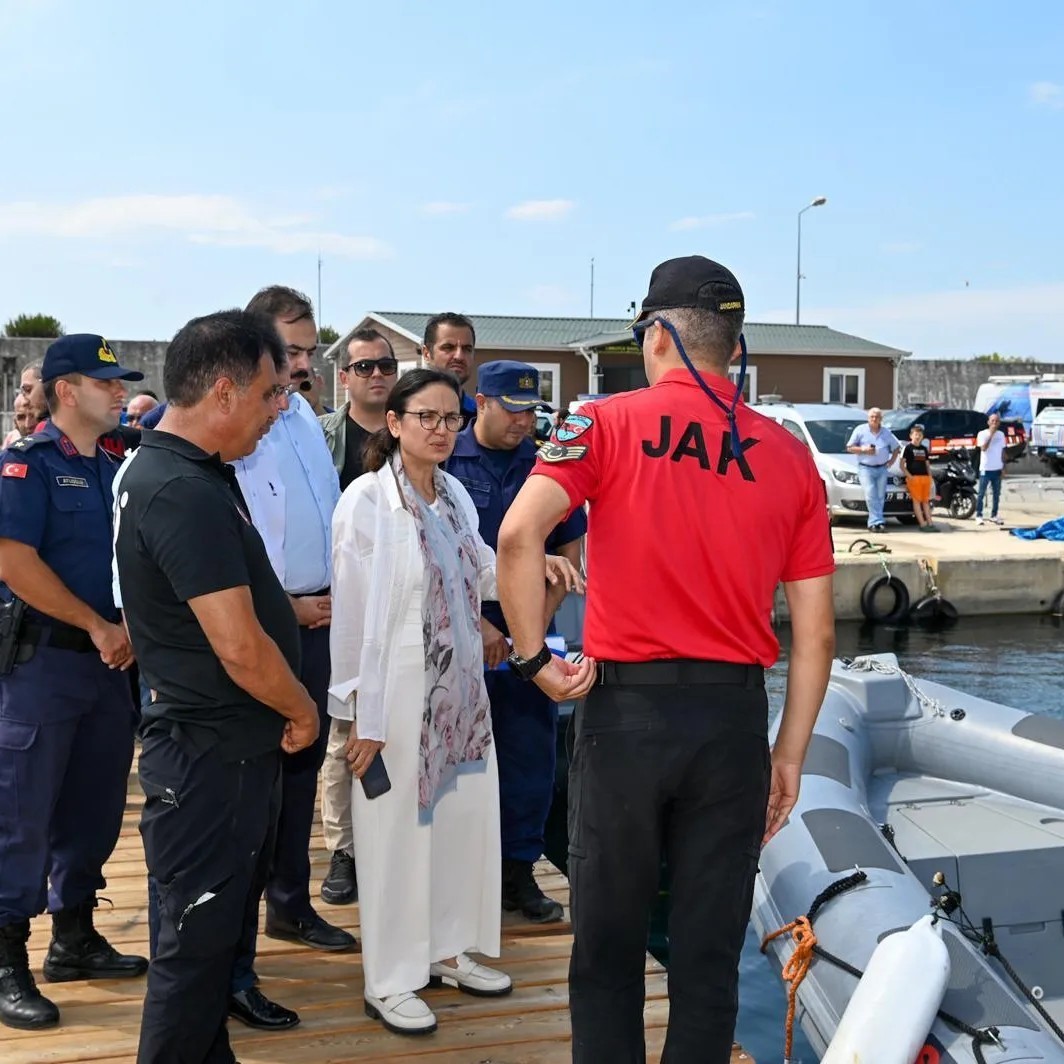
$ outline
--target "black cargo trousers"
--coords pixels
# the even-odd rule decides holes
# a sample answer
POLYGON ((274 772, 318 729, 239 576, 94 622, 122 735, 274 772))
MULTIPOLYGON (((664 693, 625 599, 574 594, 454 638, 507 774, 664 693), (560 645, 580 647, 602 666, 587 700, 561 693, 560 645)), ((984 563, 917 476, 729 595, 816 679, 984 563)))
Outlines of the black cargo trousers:
POLYGON ((761 667, 709 662, 651 662, 631 664, 600 663, 600 680, 577 711, 569 788, 569 870, 574 943, 569 976, 574 1064, 643 1064, 646 1058, 643 1018, 648 925, 664 856, 670 880, 668 989, 671 1012, 662 1064, 728 1064, 738 1004, 738 964, 750 911, 770 781, 766 697, 761 667))
POLYGON ((186 737, 157 726, 144 736, 139 764, 140 779, 146 798, 140 826, 148 871, 158 892, 158 942, 149 968, 137 1059, 138 1064, 233 1064, 235 1058, 228 1042, 227 1017, 232 967, 238 950, 246 950, 245 928, 258 929, 248 916, 257 912, 270 861, 281 793, 281 748, 235 762, 221 759, 214 750, 199 751, 186 737))

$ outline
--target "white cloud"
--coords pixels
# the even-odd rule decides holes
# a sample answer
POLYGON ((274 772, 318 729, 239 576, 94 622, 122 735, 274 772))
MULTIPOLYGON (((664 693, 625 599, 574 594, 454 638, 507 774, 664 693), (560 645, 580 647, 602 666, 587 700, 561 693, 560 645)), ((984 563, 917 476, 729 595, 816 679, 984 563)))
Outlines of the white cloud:
POLYGON ((0 204, 0 235, 28 234, 62 238, 99 239, 144 236, 167 232, 181 234, 193 243, 227 246, 258 247, 285 254, 320 251, 357 259, 378 259, 392 254, 387 244, 376 238, 309 229, 313 217, 306 213, 257 217, 243 201, 224 195, 142 195, 95 198, 65 205, 28 201, 0 204))
POLYGON ((467 203, 444 201, 433 201, 422 204, 420 208, 421 213, 430 216, 443 216, 468 213, 471 205, 467 203))
POLYGON ((687 231, 713 227, 734 222, 752 220, 757 216, 752 211, 741 211, 739 212, 720 213, 702 216, 687 216, 672 222, 669 227, 671 231, 687 231))
POLYGON ((1038 81, 1029 86, 1029 99, 1035 104, 1049 107, 1053 109, 1064 109, 1064 86, 1048 81, 1038 81))
POLYGON ((510 207, 505 213, 506 218, 524 221, 548 221, 559 220, 569 215, 576 206, 575 202, 567 199, 553 199, 549 200, 529 200, 510 207))

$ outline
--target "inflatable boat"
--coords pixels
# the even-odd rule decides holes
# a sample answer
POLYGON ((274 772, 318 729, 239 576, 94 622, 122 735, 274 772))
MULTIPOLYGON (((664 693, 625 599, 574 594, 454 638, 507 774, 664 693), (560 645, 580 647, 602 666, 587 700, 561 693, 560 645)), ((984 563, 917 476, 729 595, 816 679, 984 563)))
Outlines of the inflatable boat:
MULTIPOLYGON (((762 939, 812 910, 811 929, 817 942, 795 996, 794 1018, 820 1057, 825 1055, 868 961, 881 941, 933 913, 949 953, 949 978, 938 1012, 915 1064, 997 1064, 1011 1061, 1064 1063, 1064 805, 1064 721, 986 701, 905 674, 892 654, 836 662, 805 763, 799 800, 782 829, 761 853, 751 922, 762 939)), ((766 954, 781 971, 801 944, 801 935, 782 934, 765 944, 766 954)), ((907 1009, 897 1007, 896 1023, 908 1023, 907 1009)))

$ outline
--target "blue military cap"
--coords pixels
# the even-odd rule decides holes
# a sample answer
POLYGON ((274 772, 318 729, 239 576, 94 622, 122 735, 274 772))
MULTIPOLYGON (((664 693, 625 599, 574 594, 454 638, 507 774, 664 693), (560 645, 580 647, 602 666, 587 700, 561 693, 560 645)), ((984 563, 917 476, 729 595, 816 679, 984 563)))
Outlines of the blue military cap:
POLYGON ((503 407, 511 412, 524 412, 544 404, 539 393, 539 372, 532 366, 525 363, 507 360, 487 362, 478 368, 477 393, 489 397, 496 398, 503 407))
POLYGON ((144 380, 144 374, 121 366, 106 339, 96 334, 71 334, 62 337, 50 345, 45 354, 41 371, 41 381, 48 381, 67 374, 79 374, 98 379, 121 379, 133 381, 144 380))

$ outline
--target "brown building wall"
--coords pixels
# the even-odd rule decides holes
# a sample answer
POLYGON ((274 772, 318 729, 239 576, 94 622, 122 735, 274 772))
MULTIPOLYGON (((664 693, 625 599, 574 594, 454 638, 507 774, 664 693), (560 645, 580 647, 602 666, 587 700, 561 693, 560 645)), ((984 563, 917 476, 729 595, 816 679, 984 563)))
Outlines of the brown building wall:
POLYGON ((819 403, 824 401, 824 369, 829 368, 847 370, 864 369, 864 406, 880 406, 885 409, 893 406, 893 365, 890 359, 861 359, 857 358, 777 355, 759 355, 750 359, 750 365, 757 367, 757 391, 759 397, 769 394, 780 395, 787 402, 819 403))

